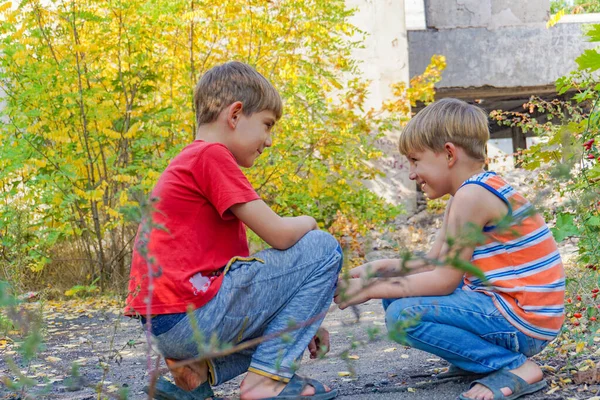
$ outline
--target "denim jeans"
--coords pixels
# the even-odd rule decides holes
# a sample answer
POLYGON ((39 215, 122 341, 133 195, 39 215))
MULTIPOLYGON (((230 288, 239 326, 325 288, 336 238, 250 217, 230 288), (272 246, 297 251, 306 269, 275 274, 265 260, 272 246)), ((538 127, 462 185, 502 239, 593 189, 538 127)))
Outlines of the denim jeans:
MULTIPOLYGON (((209 378, 212 385, 221 384, 249 370, 283 381, 289 380, 293 375, 306 348, 322 322, 324 315, 331 303, 342 264, 342 253, 338 243, 330 234, 322 231, 310 231, 292 247, 286 250, 266 249, 249 258, 235 261, 225 275, 220 290, 210 302, 193 312, 192 322, 187 315, 178 315, 179 320, 165 332, 154 336, 155 346, 164 357, 182 360, 194 358, 200 355, 197 338, 199 331, 205 345, 215 341, 232 345, 285 330, 294 322, 301 323, 315 318, 314 322, 286 334, 261 343, 257 346, 231 355, 209 360, 209 378)), ((153 318, 159 330, 163 317, 153 318)))
POLYGON ((398 299, 383 299, 383 306, 386 311, 386 324, 391 336, 402 343, 435 355, 462 369, 477 373, 489 373, 501 369, 514 369, 524 364, 527 358, 541 352, 549 341, 533 338, 521 332, 507 321, 494 305, 491 297, 479 292, 465 291, 460 288, 446 296, 404 298, 398 299))

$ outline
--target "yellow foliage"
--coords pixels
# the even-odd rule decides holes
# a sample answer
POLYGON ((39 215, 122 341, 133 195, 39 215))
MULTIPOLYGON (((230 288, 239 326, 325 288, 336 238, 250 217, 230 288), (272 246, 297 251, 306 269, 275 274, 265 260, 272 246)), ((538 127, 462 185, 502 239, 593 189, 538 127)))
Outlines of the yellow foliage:
POLYGON ((566 9, 564 8, 560 10, 557 13, 552 15, 547 22, 546 27, 546 28, 550 28, 558 23, 561 18, 565 15, 566 11, 566 9))
POLYGON ((393 95, 396 99, 385 101, 382 108, 386 111, 399 115, 400 121, 403 124, 409 120, 411 115, 411 107, 415 107, 418 101, 427 104, 434 101, 435 89, 435 84, 441 80, 442 73, 446 66, 446 60, 444 56, 440 55, 434 55, 423 73, 411 79, 409 85, 404 82, 399 82, 391 86, 393 95))
MULTIPOLYGON (((361 184, 381 174, 368 162, 382 155, 372 144, 391 124, 376 111, 364 111, 368 82, 359 76, 351 52, 363 34, 348 22, 352 14, 343 0, 300 2, 296 0, 196 2, 174 0, 167 2, 88 0, 48 2, 19 2, 14 11, 4 2, 0 12, 8 23, 0 24, 0 36, 6 38, 0 63, 0 79, 8 92, 6 111, 13 123, 0 126, 0 141, 5 144, 0 151, 0 160, 10 160, 0 172, 0 182, 18 181, 28 187, 22 191, 31 220, 43 221, 34 211, 47 207, 44 214, 50 222, 29 227, 34 234, 54 226, 66 238, 85 234, 93 250, 106 246, 108 254, 122 254, 123 235, 132 235, 132 225, 122 224, 121 206, 130 206, 129 188, 148 194, 170 159, 192 140, 196 129, 192 99, 196 79, 211 67, 233 59, 246 61, 267 77, 281 93, 285 103, 285 115, 275 128, 274 145, 247 174, 261 196, 283 215, 310 214, 340 237, 351 228, 358 233, 399 213, 361 184), (113 231, 121 223, 122 231, 113 231)), ((400 122, 409 119, 411 103, 431 100, 433 89, 445 65, 443 57, 433 57, 431 66, 407 86, 400 83, 393 88, 396 99, 383 105, 400 122)), ((97 265, 101 254, 92 254, 90 264, 97 265)), ((8 190, 0 194, 8 202, 14 195, 8 190)))

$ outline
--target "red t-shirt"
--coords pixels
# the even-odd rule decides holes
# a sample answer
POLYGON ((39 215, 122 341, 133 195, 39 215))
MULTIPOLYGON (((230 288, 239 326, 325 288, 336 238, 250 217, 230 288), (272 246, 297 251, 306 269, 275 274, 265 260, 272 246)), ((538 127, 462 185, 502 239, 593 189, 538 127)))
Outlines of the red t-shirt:
MULTIPOLYGON (((233 256, 248 257, 249 251, 244 224, 229 210, 232 205, 249 202, 260 198, 242 172, 231 152, 222 144, 196 141, 186 147, 171 162, 159 179, 151 195, 160 199, 155 206, 157 211, 153 215, 154 222, 163 225, 167 230, 152 229, 148 246, 149 255, 155 259, 153 270, 161 275, 153 278, 153 286, 151 314, 165 314, 186 312, 189 304, 195 309, 201 307, 215 296, 221 285, 223 275, 210 276, 225 265, 233 256)), ((126 314, 146 314, 146 300, 148 296, 148 266, 137 250, 140 232, 138 231, 132 259, 126 314)))

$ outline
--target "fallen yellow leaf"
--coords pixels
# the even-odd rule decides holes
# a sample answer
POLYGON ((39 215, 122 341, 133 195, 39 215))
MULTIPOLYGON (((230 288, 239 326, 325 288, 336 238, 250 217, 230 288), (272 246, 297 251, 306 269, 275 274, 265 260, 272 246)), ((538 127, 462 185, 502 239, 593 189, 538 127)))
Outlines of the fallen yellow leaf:
POLYGON ((62 359, 57 357, 50 356, 46 358, 46 362, 47 361, 51 363, 56 363, 62 361, 62 359))
POLYGON ((560 389, 560 387, 558 386, 552 389, 545 393, 548 395, 550 395, 554 393, 560 389))
POLYGON ((347 371, 340 371, 339 373, 338 371, 338 376, 343 377, 351 376, 351 373, 347 371))
POLYGON ((401 358, 408 359, 409 357, 410 356, 406 354, 402 354, 401 357, 401 358))
POLYGON ((358 360, 360 357, 357 355, 349 355, 348 358, 354 360, 358 360))
POLYGON ((387 353, 389 352, 392 352, 398 349, 394 347, 391 348, 388 348, 383 351, 387 353))

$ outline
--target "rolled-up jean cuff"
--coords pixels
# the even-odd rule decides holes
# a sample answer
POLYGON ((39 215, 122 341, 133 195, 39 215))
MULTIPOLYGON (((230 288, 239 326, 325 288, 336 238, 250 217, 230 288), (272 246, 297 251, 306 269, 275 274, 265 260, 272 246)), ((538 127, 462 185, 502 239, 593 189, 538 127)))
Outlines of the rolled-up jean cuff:
POLYGON ((295 373, 294 371, 289 368, 283 367, 275 368, 259 363, 258 363, 253 360, 249 368, 248 367, 248 372, 252 372, 272 379, 286 383, 289 382, 295 373))
POLYGON ((218 382, 217 369, 212 359, 208 359, 207 361, 208 371, 208 383, 212 386, 216 386, 218 382))

